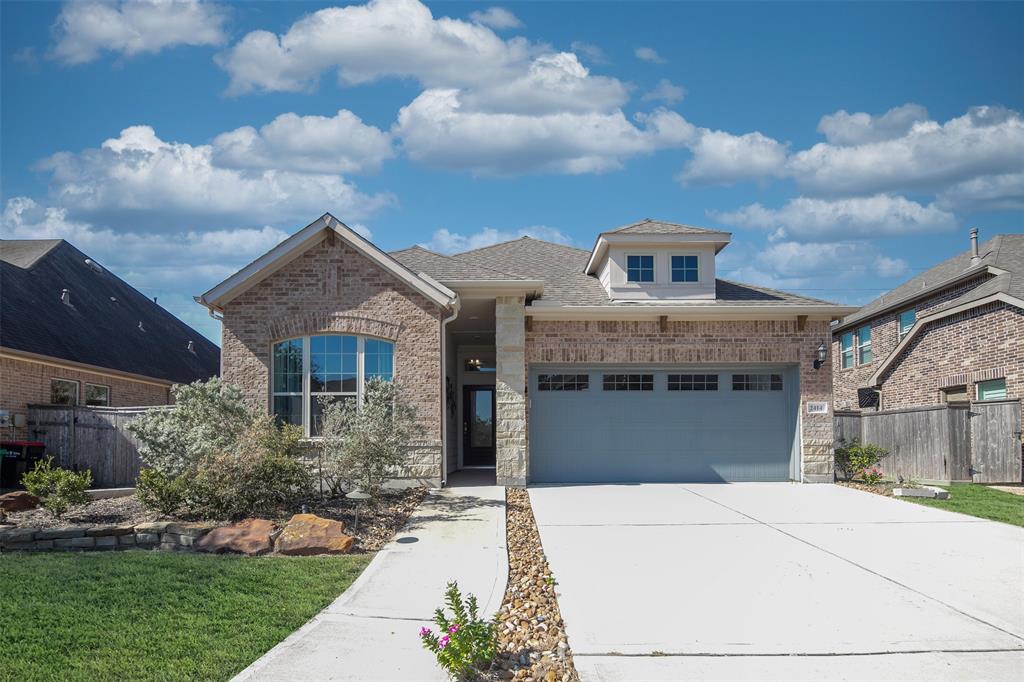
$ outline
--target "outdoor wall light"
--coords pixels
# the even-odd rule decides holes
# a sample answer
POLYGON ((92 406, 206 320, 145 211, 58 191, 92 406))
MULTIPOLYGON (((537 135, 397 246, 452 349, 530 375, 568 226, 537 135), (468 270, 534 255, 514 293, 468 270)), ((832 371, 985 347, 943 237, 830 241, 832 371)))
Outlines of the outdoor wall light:
POLYGON ((816 351, 816 359, 813 365, 814 369, 817 370, 823 365, 827 357, 827 348, 822 340, 820 341, 816 351))

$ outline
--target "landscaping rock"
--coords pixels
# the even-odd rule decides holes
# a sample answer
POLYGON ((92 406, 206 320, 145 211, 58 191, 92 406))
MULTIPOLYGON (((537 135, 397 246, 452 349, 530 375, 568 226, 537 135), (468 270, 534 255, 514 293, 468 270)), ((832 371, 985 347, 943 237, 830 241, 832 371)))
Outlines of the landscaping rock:
POLYGON ((58 528, 44 529, 36 531, 35 540, 63 539, 76 538, 85 536, 87 528, 79 526, 68 526, 58 528))
POLYGON ((354 540, 351 536, 344 534, 345 526, 344 522, 321 518, 313 514, 295 514, 286 525, 276 542, 276 551, 282 554, 289 555, 346 554, 351 551, 354 540))
POLYGON ((15 491, 0 495, 0 509, 7 512, 15 512, 35 509, 39 504, 39 498, 25 491, 15 491))
POLYGON ((112 549, 116 548, 118 539, 117 536, 110 535, 106 536, 94 537, 95 544, 95 548, 99 550, 102 549, 112 549))
POLYGON ((232 552, 250 555, 258 555, 268 553, 273 549, 270 535, 277 528, 273 522, 262 519, 248 519, 226 526, 215 528, 201 537, 194 545, 197 550, 205 552, 218 553, 232 552))
POLYGON ((29 542, 33 540, 35 534, 39 530, 30 528, 24 529, 11 529, 0 531, 0 545, 6 546, 13 543, 29 542))
POLYGON ((95 537, 106 536, 118 536, 132 534, 134 533, 134 526, 129 526, 108 524, 106 525, 100 525, 91 527, 86 530, 86 535, 95 537))
POLYGON ((182 523, 172 522, 167 525, 164 532, 191 538, 199 538, 206 534, 216 526, 210 523, 182 523))
POLYGON ((169 522, 148 522, 135 525, 135 533, 163 533, 171 523, 169 522))
POLYGON ((135 541, 137 545, 154 545, 160 542, 159 534, 155 533, 143 533, 137 532, 135 536, 135 541))

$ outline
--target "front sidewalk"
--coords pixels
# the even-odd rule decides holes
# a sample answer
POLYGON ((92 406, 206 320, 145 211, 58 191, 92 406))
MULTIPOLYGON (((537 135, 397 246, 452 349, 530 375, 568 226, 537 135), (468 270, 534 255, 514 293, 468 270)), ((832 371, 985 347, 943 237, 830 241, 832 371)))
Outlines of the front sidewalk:
POLYGON ((497 486, 451 487, 431 492, 395 539, 376 555, 365 571, 345 593, 310 621, 236 676, 234 680, 448 680, 430 653, 422 648, 417 634, 421 626, 431 627, 432 612, 443 603, 443 591, 448 580, 457 580, 464 593, 469 591, 478 597, 483 615, 493 615, 501 605, 508 573, 506 542, 504 488, 497 486))

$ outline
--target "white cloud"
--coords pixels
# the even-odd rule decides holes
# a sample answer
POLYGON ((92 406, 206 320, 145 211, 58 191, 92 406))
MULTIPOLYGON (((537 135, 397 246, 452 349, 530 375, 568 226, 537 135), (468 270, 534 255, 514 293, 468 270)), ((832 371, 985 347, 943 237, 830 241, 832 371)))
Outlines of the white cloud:
POLYGON ((112 3, 83 0, 65 3, 53 27, 55 42, 49 54, 66 64, 79 64, 93 61, 104 51, 112 51, 130 57, 145 53, 154 53, 176 45, 220 45, 225 39, 222 29, 226 14, 217 4, 195 0, 135 0, 112 3))
POLYGON ((684 87, 675 85, 666 79, 661 79, 656 87, 643 95, 642 101, 662 101, 670 104, 682 101, 687 92, 684 87))
POLYGON ((297 92, 312 89, 323 70, 336 69, 341 83, 349 85, 368 82, 387 77, 414 78, 428 87, 448 87, 497 82, 542 50, 520 37, 504 41, 489 28, 480 24, 446 17, 435 19, 429 8, 416 0, 371 0, 368 4, 323 9, 303 17, 280 36, 267 31, 253 31, 217 57, 218 64, 230 74, 229 94, 241 94, 256 90, 297 92))
POLYGON ((902 191, 936 191, 981 176, 1024 172, 1024 121, 1019 113, 998 107, 974 107, 962 116, 940 124, 934 121, 917 121, 903 136, 851 146, 843 146, 821 143, 790 157, 789 168, 802 190, 819 195, 866 194, 902 191))
POLYGON ((731 226, 771 230, 775 239, 789 237, 807 240, 828 241, 839 239, 868 238, 949 231, 957 227, 956 216, 931 204, 924 206, 901 196, 881 195, 834 200, 801 197, 791 200, 780 209, 771 209, 756 203, 731 212, 709 212, 714 219, 731 226))
POLYGON ((533 226, 511 231, 501 230, 488 227, 474 233, 468 234, 453 232, 443 228, 435 231, 432 236, 431 241, 422 246, 441 253, 456 253, 479 248, 527 236, 537 239, 564 244, 572 244, 571 238, 555 228, 544 226, 533 226))
POLYGON ((1024 211, 1024 173, 1008 173, 1010 174, 980 176, 957 184, 939 193, 936 204, 943 209, 964 211, 993 210, 1024 211))
POLYGON ((470 18, 476 23, 485 25, 498 30, 523 27, 523 23, 509 10, 499 7, 492 7, 482 11, 474 11, 470 13, 470 18))
POLYGON ((909 268, 905 260, 882 255, 874 244, 854 241, 844 241, 825 243, 803 243, 788 241, 772 244, 758 255, 756 261, 775 275, 800 278, 832 276, 842 278, 867 275, 878 275, 884 277, 895 277, 905 274, 909 268))
POLYGON ((639 118, 642 128, 630 123, 620 109, 610 113, 583 113, 563 112, 540 115, 493 113, 464 110, 457 90, 427 90, 400 111, 394 133, 401 138, 404 151, 414 160, 434 167, 471 170, 481 174, 501 175, 529 172, 592 173, 620 167, 625 158, 659 149, 684 145, 694 134, 693 126, 673 112, 659 110, 639 118))
POLYGON ((312 219, 327 210, 349 219, 358 220, 393 201, 390 195, 366 195, 337 175, 304 173, 282 170, 243 171, 215 166, 212 146, 162 141, 150 126, 135 126, 123 130, 119 137, 106 140, 99 149, 88 149, 78 153, 60 152, 38 163, 36 168, 50 172, 50 194, 57 205, 69 210, 69 215, 112 224, 118 222, 140 229, 149 224, 165 225, 173 221, 193 227, 219 226, 226 222, 250 223, 257 221, 274 224, 312 219))
POLYGON ((607 63, 607 59, 605 53, 599 46, 583 41, 573 41, 570 46, 573 52, 583 56, 593 64, 603 64, 607 63))
POLYGON ((781 143, 758 132, 738 136, 727 132, 702 129, 691 149, 694 157, 687 162, 676 180, 683 184, 727 184, 749 179, 762 179, 782 176, 785 171, 787 144, 781 143))
POLYGON ((929 120, 927 109, 920 105, 909 103, 892 109, 879 117, 864 112, 848 113, 845 109, 823 117, 819 122, 817 130, 825 136, 829 143, 839 146, 853 146, 897 138, 907 134, 916 123, 929 120))
POLYGON ((639 59, 649 62, 659 64, 667 63, 667 61, 658 54, 655 49, 648 47, 637 47, 634 51, 635 56, 639 59))
POLYGON ((272 169, 316 173, 352 173, 378 170, 384 160, 393 158, 394 154, 390 135, 373 126, 365 125, 360 118, 348 110, 342 109, 333 117, 315 116, 299 116, 293 113, 282 114, 258 130, 248 125, 217 136, 213 142, 213 162, 222 167, 252 169, 272 169))

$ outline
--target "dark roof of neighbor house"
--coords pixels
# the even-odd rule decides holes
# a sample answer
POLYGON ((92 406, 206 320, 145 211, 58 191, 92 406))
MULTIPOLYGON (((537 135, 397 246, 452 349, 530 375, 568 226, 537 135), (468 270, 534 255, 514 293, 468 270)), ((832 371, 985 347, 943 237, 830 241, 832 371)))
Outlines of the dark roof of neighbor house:
MULTIPOLYGON (((610 306, 635 307, 640 304, 610 299, 597 277, 585 274, 584 269, 591 255, 590 251, 527 237, 517 239, 448 256, 430 253, 439 260, 418 259, 415 267, 406 262, 411 248, 390 254, 408 267, 418 268, 435 279, 471 279, 467 277, 444 277, 445 271, 460 272, 460 268, 485 268, 490 272, 506 273, 506 279, 523 279, 542 280, 544 284, 543 301, 556 305, 575 306, 610 306), (438 269, 432 272, 428 267, 436 263, 438 269), (454 260, 458 265, 447 263, 454 260)), ((826 301, 730 281, 718 279, 716 283, 717 298, 713 301, 701 301, 700 305, 716 304, 721 305, 830 305, 826 301)))
POLYGON ((719 234, 724 231, 704 228, 682 224, 667 222, 648 218, 643 220, 606 231, 600 234, 630 234, 653 235, 702 234, 719 234))
POLYGON ((179 383, 185 383, 218 375, 220 352, 218 347, 153 301, 101 266, 86 263, 87 256, 65 240, 0 240, 0 346, 11 349, 179 383), (68 290, 69 304, 61 301, 64 288, 68 290))
POLYGON ((418 245, 388 254, 407 268, 415 272, 422 272, 439 281, 453 281, 457 280, 474 281, 517 280, 524 279, 518 276, 481 266, 474 263, 457 259, 434 252, 421 246, 418 245))
POLYGON ((929 310, 929 315, 954 307, 979 300, 998 293, 1004 293, 1024 300, 1024 234, 1000 234, 979 245, 980 262, 972 265, 970 248, 918 275, 867 304, 855 313, 844 318, 834 331, 859 323, 933 294, 957 282, 983 275, 992 267, 1007 271, 1002 274, 995 275, 959 297, 929 310))

